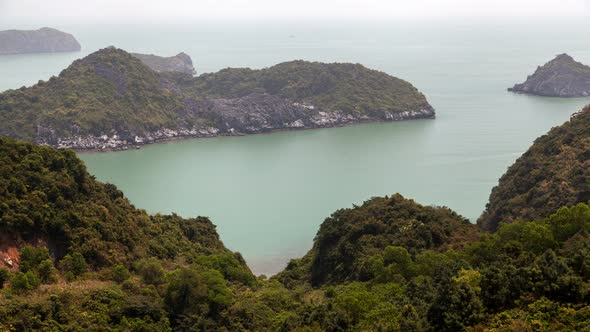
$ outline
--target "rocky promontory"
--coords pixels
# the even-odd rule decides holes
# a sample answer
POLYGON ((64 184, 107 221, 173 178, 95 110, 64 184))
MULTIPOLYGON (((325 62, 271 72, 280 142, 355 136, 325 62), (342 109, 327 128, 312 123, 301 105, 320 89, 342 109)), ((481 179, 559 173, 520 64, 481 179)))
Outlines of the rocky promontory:
POLYGON ((529 76, 524 83, 518 84, 508 90, 513 92, 530 94, 542 96, 559 97, 583 97, 590 96, 590 67, 576 61, 570 56, 566 54, 560 54, 554 59, 542 66, 538 67, 534 74, 529 76))
POLYGON ((260 70, 242 69, 225 69, 219 72, 195 77, 186 73, 172 72, 157 73, 128 52, 111 47, 101 50, 75 62, 57 76, 28 88, 6 91, 0 95, 0 135, 57 147, 83 150, 124 149, 150 143, 184 137, 234 136, 283 130, 334 127, 366 122, 393 121, 434 118, 435 113, 423 94, 409 83, 381 72, 368 69, 358 64, 329 64, 301 61, 291 61, 260 70))
POLYGON ((0 31, 0 55, 31 53, 69 52, 76 51, 80 51, 81 47, 77 40, 70 34, 51 28, 46 27, 36 30, 10 30, 0 31))
POLYGON ((188 74, 195 75, 196 73, 191 57, 187 54, 182 52, 174 56, 168 57, 164 57, 150 54, 130 53, 139 59, 146 65, 156 72, 179 72, 188 74))

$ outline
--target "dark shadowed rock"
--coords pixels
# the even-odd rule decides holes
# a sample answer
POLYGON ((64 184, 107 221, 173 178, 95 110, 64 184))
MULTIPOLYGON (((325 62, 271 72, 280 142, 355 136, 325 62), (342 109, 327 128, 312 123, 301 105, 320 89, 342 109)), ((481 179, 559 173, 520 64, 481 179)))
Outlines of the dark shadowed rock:
POLYGON ((63 52, 80 51, 81 47, 77 40, 71 34, 65 33, 55 29, 49 28, 42 28, 38 30, 12 30, 0 31, 0 55, 11 54, 34 53, 59 52, 63 52))
POLYGON ((518 84, 508 90, 513 92, 530 94, 542 96, 561 97, 581 97, 590 96, 590 67, 576 61, 570 56, 566 54, 561 54, 554 59, 543 66, 537 68, 534 74, 528 77, 524 83, 518 84))
POLYGON ((148 54, 132 53, 132 55, 138 58, 146 65, 156 72, 179 72, 186 73, 191 75, 195 75, 196 71, 193 65, 192 59, 185 53, 182 52, 172 57, 164 57, 148 54))

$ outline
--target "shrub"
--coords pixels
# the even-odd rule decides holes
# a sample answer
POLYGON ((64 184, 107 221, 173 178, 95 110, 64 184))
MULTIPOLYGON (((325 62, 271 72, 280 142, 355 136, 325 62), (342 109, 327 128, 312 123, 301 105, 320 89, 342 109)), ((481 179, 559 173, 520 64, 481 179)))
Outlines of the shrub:
POLYGON ((12 281, 12 289, 15 291, 29 291, 36 288, 40 285, 40 282, 36 275, 31 271, 25 272, 27 273, 20 272, 15 275, 12 281))
POLYGON ((119 283, 123 282, 129 278, 130 274, 126 267, 122 265, 119 264, 114 266, 111 271, 112 277, 113 280, 119 283))
POLYGON ((61 268, 66 274, 66 278, 69 272, 74 278, 79 276, 85 272, 87 268, 87 264, 84 257, 79 253, 76 252, 71 255, 64 256, 60 263, 61 264, 61 268))
POLYGON ((57 278, 54 265, 51 259, 46 259, 40 263, 37 269, 39 276, 41 282, 46 284, 51 283, 57 282, 57 278))
POLYGON ((25 272, 36 269, 41 262, 45 260, 50 259, 49 253, 47 248, 41 247, 34 248, 34 247, 27 245, 20 250, 20 271, 25 272))
POLYGON ((155 258, 148 258, 150 259, 145 259, 141 261, 137 264, 137 269, 143 280, 146 284, 150 284, 155 285, 163 283, 164 281, 165 272, 159 260, 155 258))
POLYGON ((190 269, 183 269, 174 273, 171 280, 166 289, 165 298, 165 302, 172 313, 177 315, 182 313, 196 310, 199 303, 203 303, 206 298, 208 293, 207 286, 197 271, 190 269))

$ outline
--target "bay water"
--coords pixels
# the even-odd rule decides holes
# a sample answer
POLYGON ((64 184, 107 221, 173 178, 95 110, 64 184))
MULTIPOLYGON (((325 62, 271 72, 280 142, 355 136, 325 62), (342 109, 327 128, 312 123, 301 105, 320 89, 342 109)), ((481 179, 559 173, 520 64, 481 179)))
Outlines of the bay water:
MULTIPOLYGON (((565 52, 590 65, 589 23, 573 21, 441 21, 401 21, 202 22, 171 24, 62 24, 55 27, 74 34, 83 46, 82 52, 54 54, 13 55, 0 57, 0 90, 28 86, 57 74, 73 61, 101 48, 113 45, 129 51, 170 56, 182 51, 191 55, 198 73, 215 71, 227 67, 260 68, 295 59, 330 62, 356 62, 407 80, 424 93, 437 112, 437 119, 388 123, 377 123, 338 128, 284 132, 260 135, 182 140, 146 146, 138 150, 102 153, 79 153, 91 172, 100 180, 116 184, 136 206, 152 213, 175 213, 187 217, 202 215, 211 217, 227 247, 242 253, 254 272, 271 274, 281 270, 289 259, 302 256, 310 247, 321 222, 335 210, 358 204, 369 198, 398 192, 423 204, 448 206, 474 222, 483 210, 491 189, 510 164, 547 130, 568 120, 570 115, 590 103, 590 98, 558 99, 507 93, 506 88, 523 81, 540 65, 565 52)), ((0 22, 0 28, 39 28, 32 24, 24 26, 3 26, 0 22)))

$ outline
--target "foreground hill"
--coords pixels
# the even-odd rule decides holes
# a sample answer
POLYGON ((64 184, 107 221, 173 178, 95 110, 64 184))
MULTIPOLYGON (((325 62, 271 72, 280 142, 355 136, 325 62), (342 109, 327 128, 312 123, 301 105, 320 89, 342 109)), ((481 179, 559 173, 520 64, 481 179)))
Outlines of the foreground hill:
POLYGON ((174 56, 169 57, 165 57, 148 54, 132 53, 132 55, 136 57, 153 70, 157 72, 179 72, 187 74, 192 75, 196 74, 196 70, 193 66, 193 62, 189 55, 183 52, 182 52, 174 56))
POLYGON ((313 249, 300 261, 292 261, 284 272, 278 278, 288 280, 291 274, 304 272, 305 278, 315 286, 331 283, 339 283, 347 281, 366 281, 374 277, 371 273, 373 256, 381 252, 388 246, 406 247, 411 255, 416 255, 426 250, 443 251, 460 248, 466 243, 477 239, 479 235, 477 228, 466 219, 447 208, 423 206, 397 194, 390 197, 377 197, 351 209, 343 209, 336 212, 322 223, 315 240, 313 249))
POLYGON ((493 189, 485 210, 478 222, 485 230, 495 230, 500 222, 511 222, 517 220, 533 220, 547 217, 561 206, 570 206, 580 202, 584 203, 590 201, 590 105, 572 117, 571 120, 560 126, 554 128, 545 135, 537 139, 534 143, 507 171, 500 179, 498 185, 493 189))
POLYGON ((583 97, 590 96, 590 67, 576 61, 570 56, 566 54, 561 54, 554 59, 542 66, 537 68, 534 74, 528 77, 524 83, 518 84, 508 90, 513 92, 524 93, 542 96, 559 97, 583 97))
POLYGON ((309 255, 291 262, 283 272, 269 280, 264 277, 254 278, 239 255, 228 251, 220 241, 211 222, 205 218, 184 219, 177 216, 152 216, 134 208, 115 186, 96 182, 73 152, 0 138, 0 255, 0 330, 23 331, 409 331, 585 331, 590 325, 590 207, 585 204, 562 208, 545 219, 502 224, 494 234, 478 233, 477 228, 449 209, 423 206, 399 195, 372 199, 359 206, 337 211, 322 224, 309 255))
POLYGON ((51 28, 42 28, 37 30, 10 30, 0 31, 0 55, 12 54, 33 53, 60 52, 65 52, 80 51, 81 47, 77 40, 70 34, 51 28))
POLYGON ((8 91, 0 94, 0 134, 41 144, 79 149, 116 149, 179 137, 205 137, 221 135, 239 135, 277 130, 328 127, 371 121, 391 121, 434 117, 434 112, 424 96, 409 83, 383 73, 352 64, 327 64, 298 61, 285 63, 262 70, 230 69, 197 77, 180 73, 156 73, 127 52, 114 48, 107 48, 76 61, 58 76, 29 88, 8 91))
POLYGON ((110 326, 134 330, 169 329, 170 323, 182 315, 185 310, 198 306, 204 321, 231 297, 228 285, 232 283, 248 286, 254 284, 254 278, 239 254, 235 254, 226 249, 220 240, 213 224, 204 217, 186 219, 173 215, 149 215, 133 206, 114 185, 100 183, 87 173, 86 168, 73 151, 36 146, 0 137, 0 286, 11 287, 0 294, 0 329, 33 330, 104 330, 110 326))

